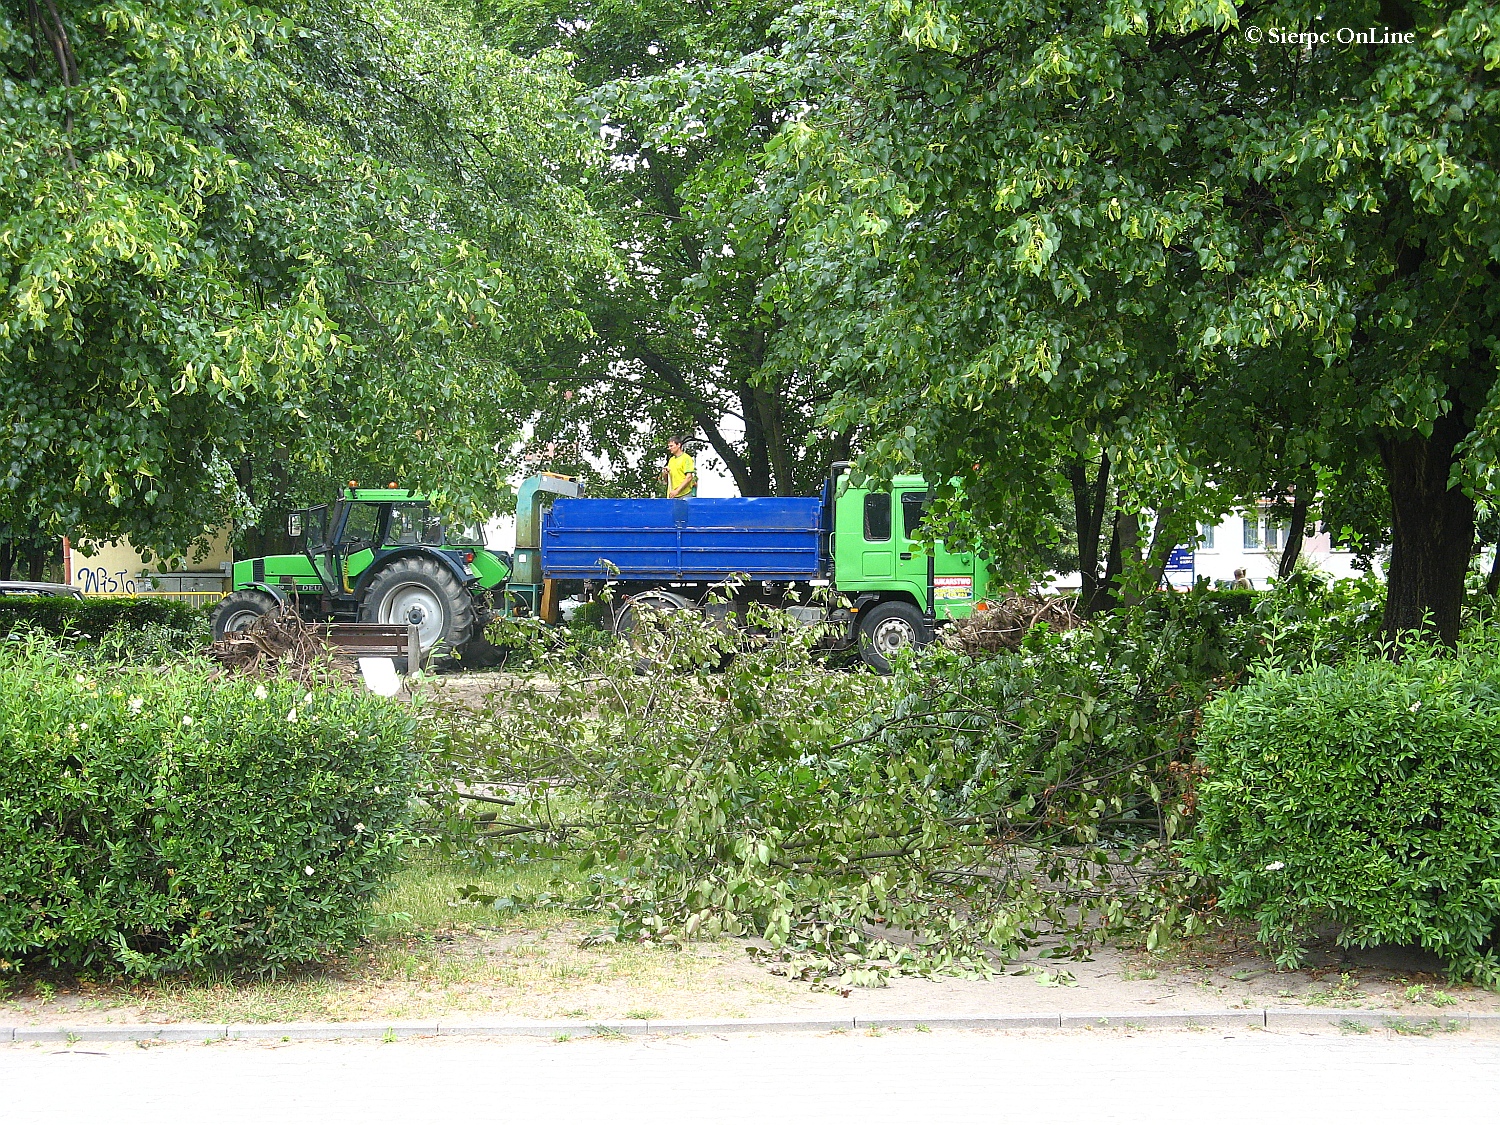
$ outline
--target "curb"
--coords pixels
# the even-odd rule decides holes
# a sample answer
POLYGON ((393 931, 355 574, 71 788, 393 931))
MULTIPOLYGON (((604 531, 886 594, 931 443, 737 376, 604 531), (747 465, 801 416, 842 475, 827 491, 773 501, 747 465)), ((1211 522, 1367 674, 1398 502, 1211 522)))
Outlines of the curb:
POLYGON ((0 1043, 93 1042, 210 1042, 218 1040, 383 1040, 446 1037, 630 1038, 651 1035, 811 1032, 827 1033, 887 1029, 948 1030, 1109 1029, 1127 1030, 1168 1028, 1195 1029, 1247 1028, 1292 1031, 1367 1031, 1384 1029, 1414 1033, 1500 1028, 1500 1013, 1419 1019, 1395 1010, 1296 1010, 1226 1009, 1194 1012, 1142 1012, 1115 1014, 1025 1014, 999 1016, 861 1017, 834 1019, 744 1019, 662 1021, 632 1020, 587 1023, 536 1021, 508 1023, 470 1022, 386 1022, 246 1024, 158 1024, 31 1027, 0 1027, 0 1043))

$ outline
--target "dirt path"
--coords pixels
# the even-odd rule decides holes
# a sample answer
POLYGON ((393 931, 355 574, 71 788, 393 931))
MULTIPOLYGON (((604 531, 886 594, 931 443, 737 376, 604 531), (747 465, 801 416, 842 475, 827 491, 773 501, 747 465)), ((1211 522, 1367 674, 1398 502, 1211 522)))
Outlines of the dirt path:
POLYGON ((1500 995, 1447 983, 1432 958, 1402 950, 1371 950, 1341 964, 1336 951, 1322 951, 1319 967, 1287 974, 1227 942, 1161 958, 1106 947, 1085 963, 1035 958, 1011 965, 990 980, 893 978, 885 988, 837 990, 777 976, 747 954, 743 942, 693 943, 679 950, 632 945, 580 947, 581 929, 568 921, 544 930, 502 930, 464 927, 380 943, 336 971, 318 971, 272 982, 222 983, 165 983, 136 987, 32 978, 0 1006, 0 1024, 83 1024, 186 1021, 247 1022, 445 1018, 497 1013, 519 1019, 637 1019, 936 1016, 1171 1011, 1234 1008, 1371 1008, 1407 1010, 1415 1020, 1500 1011, 1500 995))

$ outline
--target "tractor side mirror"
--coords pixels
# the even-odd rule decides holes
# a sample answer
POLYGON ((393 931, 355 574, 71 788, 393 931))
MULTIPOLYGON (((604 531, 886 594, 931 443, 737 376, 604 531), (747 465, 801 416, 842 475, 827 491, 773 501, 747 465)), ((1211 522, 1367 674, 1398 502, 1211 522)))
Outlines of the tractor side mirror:
POLYGON ((304 534, 303 516, 301 512, 295 512, 288 515, 287 528, 288 537, 299 538, 304 534))

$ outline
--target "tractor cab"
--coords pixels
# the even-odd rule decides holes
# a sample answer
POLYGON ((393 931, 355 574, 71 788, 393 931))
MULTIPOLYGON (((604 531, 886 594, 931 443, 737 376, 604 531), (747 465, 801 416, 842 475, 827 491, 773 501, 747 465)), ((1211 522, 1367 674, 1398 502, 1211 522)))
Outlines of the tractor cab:
POLYGON ((316 506, 293 514, 289 520, 288 534, 303 539, 304 553, 320 585, 333 597, 355 595, 361 579, 375 563, 397 554, 441 554, 464 580, 496 576, 479 573, 488 568, 484 562, 473 566, 484 552, 482 536, 473 528, 450 533, 425 497, 408 490, 348 487, 334 504, 316 506))

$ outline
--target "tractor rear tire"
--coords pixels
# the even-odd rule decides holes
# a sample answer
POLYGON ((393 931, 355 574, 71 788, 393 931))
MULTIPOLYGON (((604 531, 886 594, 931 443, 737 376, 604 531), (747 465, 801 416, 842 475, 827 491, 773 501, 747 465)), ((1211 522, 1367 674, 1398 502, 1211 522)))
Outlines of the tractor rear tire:
POLYGON ((878 604, 866 612, 859 625, 859 644, 861 656, 870 667, 880 674, 889 674, 892 670, 891 658, 902 648, 921 646, 930 642, 929 632, 920 611, 912 604, 902 601, 887 601, 878 604))
POLYGON ((275 598, 263 592, 254 590, 233 591, 219 602, 212 619, 212 631, 215 641, 222 641, 227 634, 241 632, 247 629, 262 616, 276 612, 278 606, 275 598))
POLYGON ((359 609, 359 621, 398 625, 417 624, 423 653, 458 650, 470 640, 475 628, 474 605, 466 588, 448 568, 433 559, 406 556, 381 568, 367 588, 359 609))

